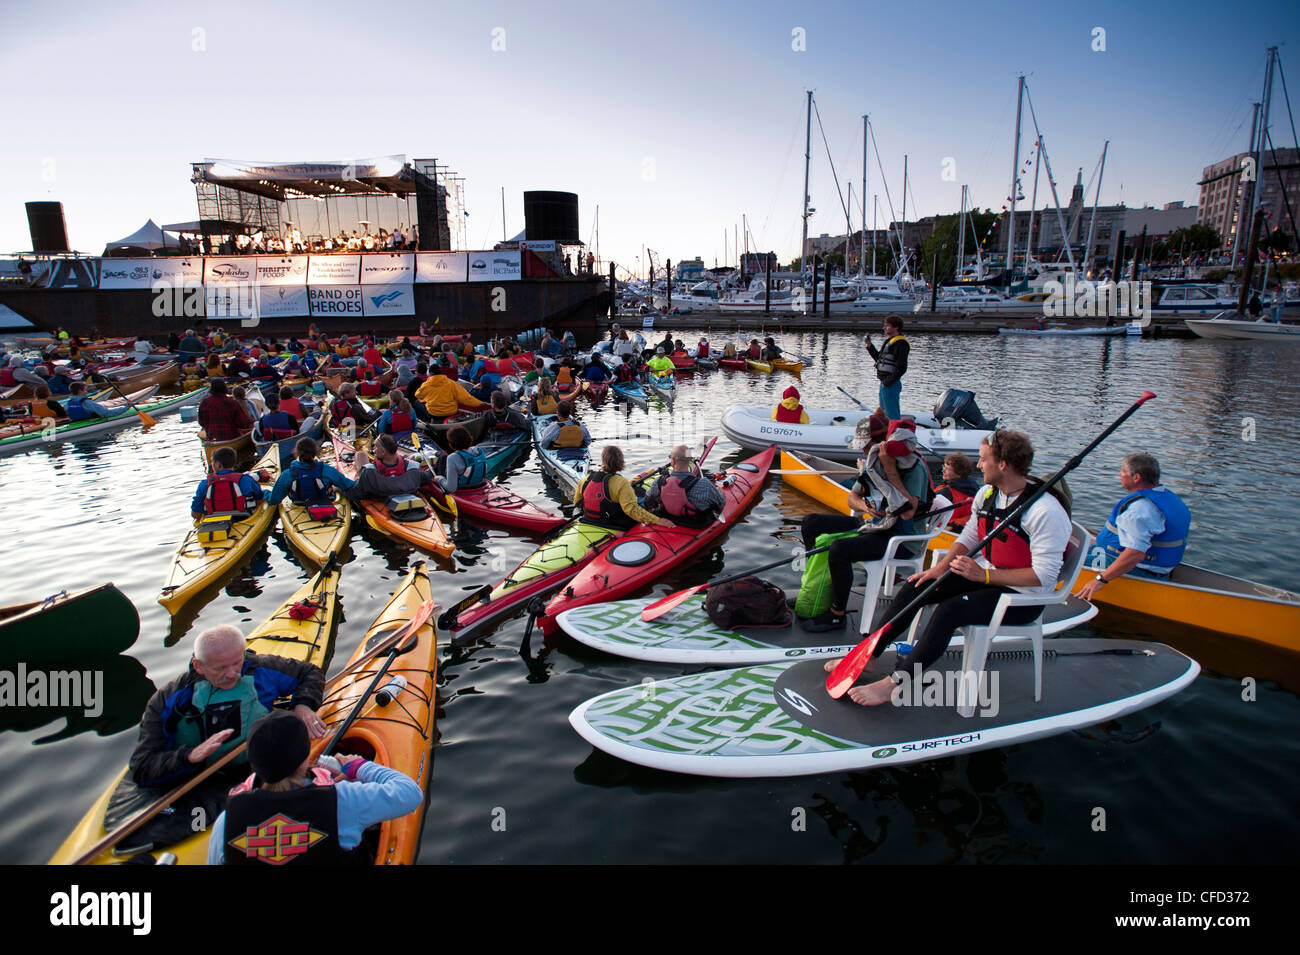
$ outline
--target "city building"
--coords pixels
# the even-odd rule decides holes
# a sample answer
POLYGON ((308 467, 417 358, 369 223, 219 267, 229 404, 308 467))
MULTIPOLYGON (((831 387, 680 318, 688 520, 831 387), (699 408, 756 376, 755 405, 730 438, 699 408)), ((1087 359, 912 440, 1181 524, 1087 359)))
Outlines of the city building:
MULTIPOLYGON (((1222 251, 1231 252, 1240 218, 1249 214, 1249 204, 1253 201, 1250 169, 1253 164, 1253 154, 1241 152, 1204 168, 1202 172, 1198 222, 1216 228, 1223 240, 1222 251)), ((1281 228, 1289 234, 1292 230, 1286 207, 1289 201, 1292 214, 1300 215, 1300 150, 1290 149, 1265 150, 1262 159, 1262 169, 1253 178, 1258 180, 1262 205, 1272 228, 1281 228)))

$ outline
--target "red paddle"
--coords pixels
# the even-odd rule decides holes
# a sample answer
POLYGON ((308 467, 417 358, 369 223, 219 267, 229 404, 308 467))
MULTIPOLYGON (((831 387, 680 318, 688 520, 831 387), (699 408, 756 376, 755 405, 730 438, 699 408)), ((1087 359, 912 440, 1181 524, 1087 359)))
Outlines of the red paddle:
MULTIPOLYGON (((908 604, 892 615, 888 621, 862 641, 835 667, 826 680, 827 693, 834 699, 840 698, 853 684, 865 668, 879 642, 891 633, 897 620, 923 604, 925 597, 952 572, 950 568, 918 592, 908 604)), ((1007 527, 1015 517, 1040 498, 1067 473, 1077 467, 1084 458, 1146 402, 1157 396, 1150 392, 1143 392, 1140 398, 1086 447, 1028 496, 1023 495, 997 525, 970 550, 970 555, 974 556, 1007 527)))

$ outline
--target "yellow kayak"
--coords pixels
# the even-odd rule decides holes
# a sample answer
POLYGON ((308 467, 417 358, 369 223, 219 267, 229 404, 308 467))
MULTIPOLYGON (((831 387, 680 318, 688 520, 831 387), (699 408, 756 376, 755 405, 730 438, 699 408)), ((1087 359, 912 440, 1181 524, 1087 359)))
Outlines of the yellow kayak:
POLYGON ((803 363, 794 361, 784 358, 774 358, 770 363, 772 368, 785 371, 797 375, 801 375, 803 363))
POLYGON ((767 362, 752 359, 746 359, 746 366, 752 371, 767 373, 771 373, 773 369, 773 365, 767 362))
MULTIPOLYGON (((283 530, 288 541, 300 554, 316 565, 322 565, 332 551, 341 553, 346 546, 350 533, 352 516, 350 504, 341 493, 336 492, 333 504, 336 512, 333 516, 316 518, 311 515, 307 505, 293 503, 287 495, 278 505, 283 530)), ((332 458, 332 452, 327 445, 317 459, 326 462, 332 458)))
MULTIPOLYGON (((196 594, 240 564, 261 540, 275 519, 276 510, 262 500, 246 519, 233 521, 227 539, 205 543, 199 540, 199 526, 188 533, 178 549, 166 582, 157 600, 173 615, 196 594)), ((269 481, 261 481, 264 495, 269 494, 280 472, 279 446, 272 444, 260 461, 253 466, 252 474, 263 468, 269 473, 269 481)))
MULTIPOLYGON (((341 571, 336 563, 332 562, 291 596, 275 613, 247 636, 247 646, 256 652, 309 661, 324 669, 328 666, 332 640, 339 614, 338 585, 341 571), (314 613, 305 619, 294 619, 289 612, 294 605, 309 602, 318 604, 314 613)), ((105 819, 112 797, 129 770, 125 767, 89 810, 49 861, 53 865, 71 864, 107 834, 105 819)), ((203 865, 206 859, 208 840, 207 831, 201 831, 180 843, 167 847, 149 848, 150 852, 170 851, 177 856, 177 864, 203 865)), ((103 852, 91 862, 96 865, 117 864, 127 861, 131 854, 117 856, 111 849, 103 852)), ((130 813, 112 821, 115 828, 130 819, 130 813)), ((123 844, 131 844, 133 837, 127 836, 123 844)), ((149 804, 141 801, 139 809, 149 804)))

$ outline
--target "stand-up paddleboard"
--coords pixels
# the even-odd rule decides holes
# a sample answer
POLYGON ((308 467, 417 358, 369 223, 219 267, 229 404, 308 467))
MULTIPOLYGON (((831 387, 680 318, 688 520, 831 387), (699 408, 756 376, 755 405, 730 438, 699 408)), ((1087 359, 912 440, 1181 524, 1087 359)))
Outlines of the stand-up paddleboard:
MULTIPOLYGON (((586 605, 561 612, 556 619, 559 626, 582 644, 629 659, 698 665, 748 665, 811 657, 824 660, 844 656, 861 640, 858 624, 863 594, 858 588, 850 598, 846 626, 843 630, 820 634, 805 633, 797 620, 782 628, 743 627, 728 630, 714 624, 705 611, 705 596, 688 601, 649 623, 640 619, 642 609, 661 598, 656 596, 586 605)), ((1044 616, 1044 634, 1049 637, 1083 624, 1097 615, 1099 608, 1074 596, 1065 603, 1047 606, 1044 616)), ((954 636, 951 646, 961 646, 961 635, 954 636)))
MULTIPOLYGON (((834 701, 826 694, 823 659, 713 671, 620 688, 583 703, 569 715, 571 726, 593 746, 628 762, 668 771, 716 777, 778 777, 869 769, 914 762, 1037 739, 1110 720, 1160 702, 1190 684, 1201 670, 1195 661, 1162 644, 1108 639, 1057 639, 1044 651, 1042 701, 1034 701, 1034 663, 1029 641, 1010 641, 992 648, 986 668, 989 705, 977 703, 974 716, 963 718, 949 705, 923 705, 925 681, 899 694, 908 705, 861 706, 846 698, 834 701)), ((951 689, 960 670, 961 651, 950 649, 931 669, 951 689)), ((891 648, 863 678, 892 671, 896 652, 891 648)))

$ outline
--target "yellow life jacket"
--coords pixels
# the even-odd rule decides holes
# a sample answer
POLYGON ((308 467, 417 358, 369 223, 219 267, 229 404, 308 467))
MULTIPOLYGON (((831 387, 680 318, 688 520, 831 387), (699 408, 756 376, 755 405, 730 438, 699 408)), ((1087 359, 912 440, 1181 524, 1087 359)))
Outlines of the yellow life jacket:
POLYGON ((580 425, 569 422, 561 427, 558 435, 552 443, 553 447, 566 448, 574 448, 581 447, 585 441, 583 431, 580 425))
POLYGON ((537 414, 555 414, 558 410, 558 400, 554 394, 544 396, 540 395, 536 397, 535 401, 537 414))

